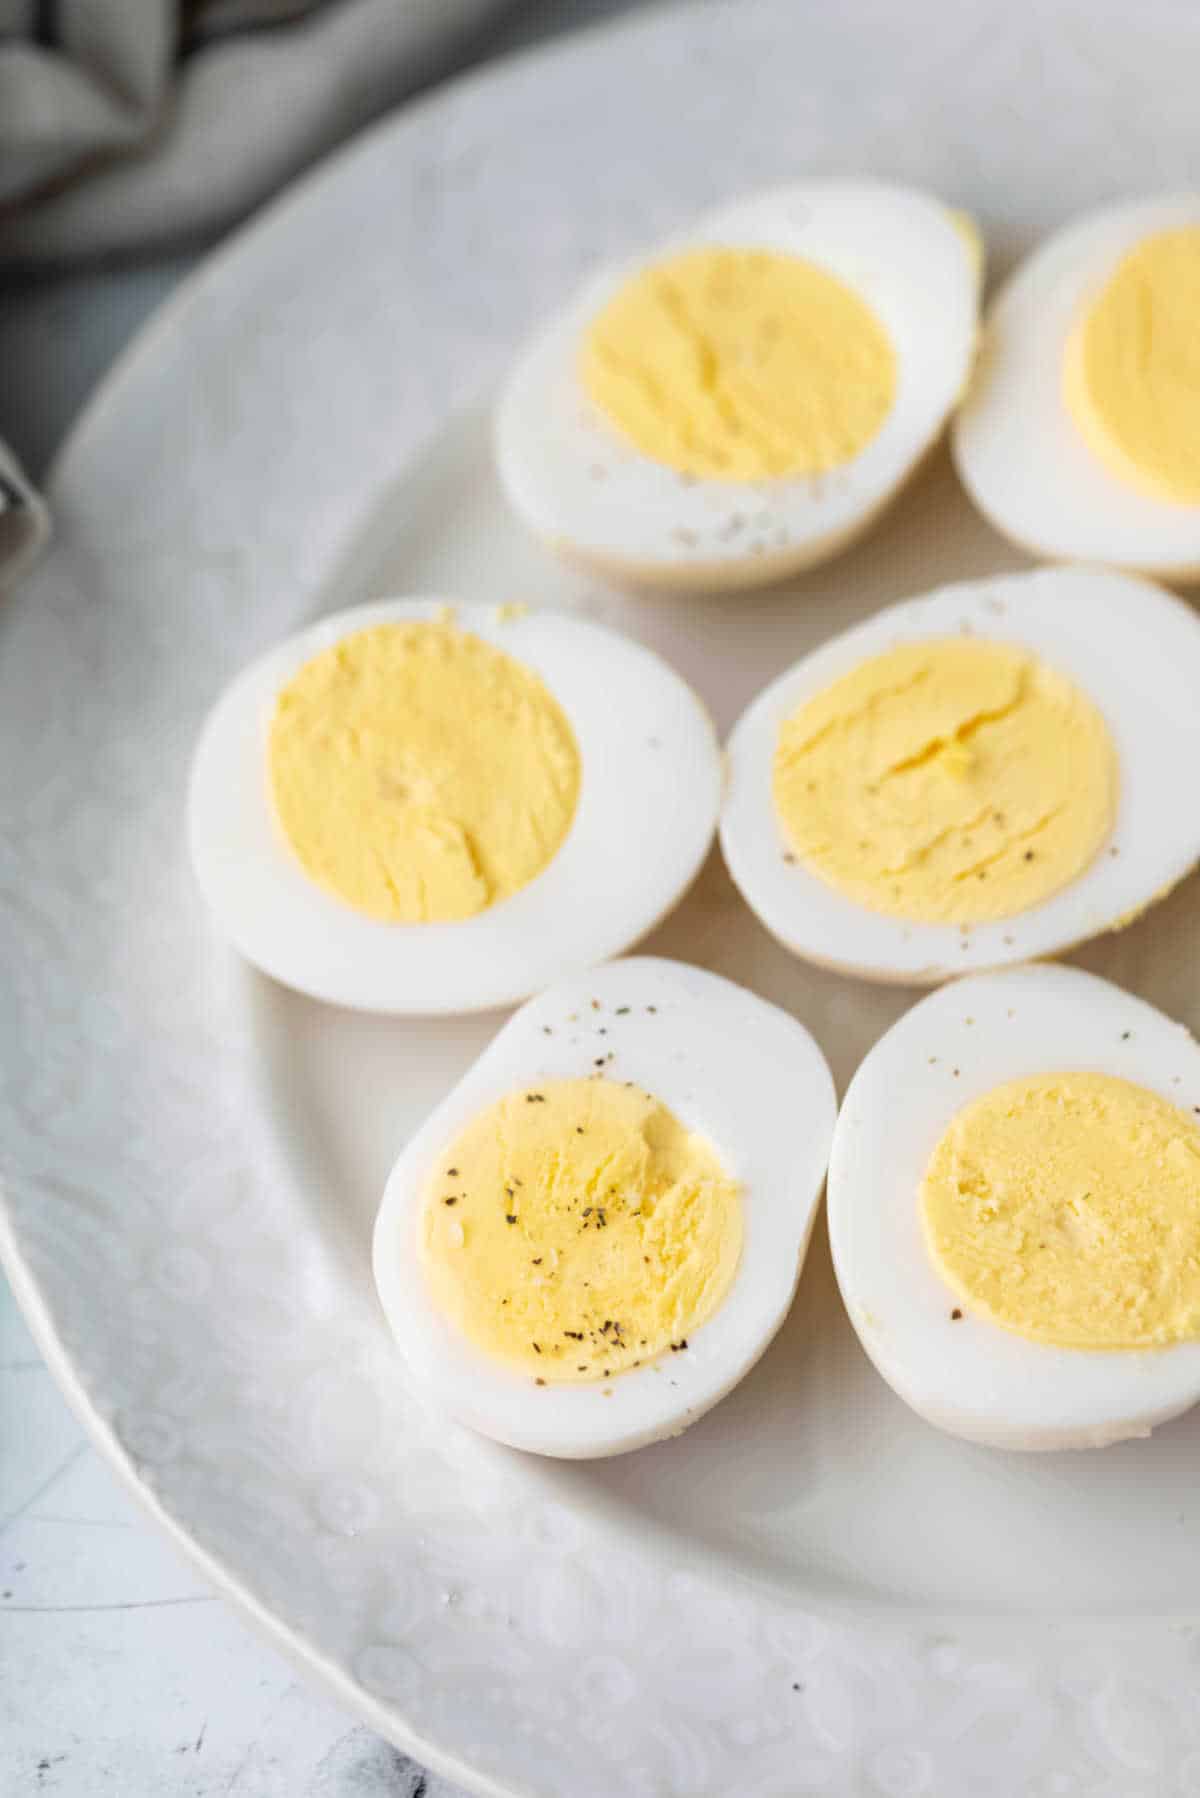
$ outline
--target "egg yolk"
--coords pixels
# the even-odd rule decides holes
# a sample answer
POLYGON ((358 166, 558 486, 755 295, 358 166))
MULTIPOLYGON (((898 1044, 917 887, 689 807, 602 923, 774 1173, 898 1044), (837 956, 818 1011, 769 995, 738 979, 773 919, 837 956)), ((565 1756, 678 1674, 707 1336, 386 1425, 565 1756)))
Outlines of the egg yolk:
POLYGON ((586 390, 602 414, 646 456, 685 474, 739 482, 825 473, 857 457, 876 436, 892 408, 897 382, 896 357, 887 332, 868 304, 838 277, 799 257, 763 250, 707 247, 692 249, 641 270, 617 292, 592 322, 582 346, 581 373, 586 390))
POLYGON ((687 1347, 687 1336, 715 1312, 731 1284, 740 1254, 743 1230, 739 1189, 708 1140, 689 1131, 665 1106, 641 1089, 597 1078, 547 1081, 512 1092, 476 1116, 443 1154, 425 1195, 419 1236, 424 1273, 434 1301, 466 1337, 487 1354, 544 1383, 590 1382, 687 1347))
POLYGON ((1064 1347, 1136 1350, 1200 1337, 1200 1131, 1194 1118, 1155 1093, 1119 1078, 1083 1072, 1016 1079, 984 1095, 957 1115, 936 1146, 922 1182, 920 1201, 926 1241, 938 1273, 975 1313, 1033 1340, 1064 1347))
POLYGON ((1119 478, 1159 498, 1185 505, 1200 505, 1200 225, 1162 232, 1143 240, 1121 260, 1076 327, 1068 345, 1064 369, 1064 396, 1069 411, 1089 447, 1119 478))
POLYGON ((813 873, 860 905, 908 920, 966 925, 1009 917, 1041 902, 1076 878, 1091 862, 1112 827, 1117 793, 1117 759, 1102 715, 1076 687, 1024 649, 994 641, 966 638, 905 644, 863 663, 801 706, 781 727, 774 760, 772 794, 788 850, 813 873))
POLYGON ((557 852, 570 828, 580 789, 580 759, 569 723, 540 678, 512 658, 447 621, 382 623, 347 637, 305 663, 279 694, 269 732, 267 774, 276 814, 290 847, 311 879, 351 907, 386 922, 411 923, 464 919, 518 891, 541 872, 557 852))

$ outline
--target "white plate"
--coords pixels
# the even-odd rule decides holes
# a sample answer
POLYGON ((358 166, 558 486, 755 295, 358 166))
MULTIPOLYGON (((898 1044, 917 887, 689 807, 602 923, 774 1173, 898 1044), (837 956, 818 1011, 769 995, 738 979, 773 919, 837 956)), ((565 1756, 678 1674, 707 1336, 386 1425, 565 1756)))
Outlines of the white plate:
MULTIPOLYGON (((571 287, 591 256, 652 238, 720 193, 808 169, 863 167, 941 186, 1013 247, 1100 196, 1183 178, 1162 146, 1192 142, 1192 94, 1171 72, 1200 50, 1200 18, 1167 8, 1175 36, 1123 30, 1116 0, 1056 8, 877 9, 703 8, 673 13, 456 88, 374 133, 272 211, 171 304, 84 418, 53 483, 60 547, 0 618, 0 737, 9 824, 0 862, 5 1018, 0 1127, 9 1176, 6 1258, 44 1349, 97 1439, 222 1587, 375 1728, 477 1790, 555 1798, 706 1798, 715 1793, 1185 1793, 1200 1785, 1196 1615, 1200 1611, 1199 1414, 1095 1457, 1004 1457, 941 1437, 909 1415, 868 1366, 839 1307, 819 1231, 789 1325, 744 1386, 680 1440, 604 1464, 550 1465, 493 1447, 426 1415, 406 1390, 369 1282, 371 1216, 394 1152, 496 1028, 496 1017, 414 1024, 329 1011, 244 972, 210 933, 182 854, 187 755, 204 710, 237 665, 317 613, 398 588, 568 605, 628 629, 672 659, 727 727, 756 689, 823 636, 920 587, 1016 565, 1012 554, 967 507, 942 456, 861 549, 787 590, 724 601, 629 601, 557 568, 507 520, 492 481, 482 418, 470 415, 416 453, 431 423, 497 373, 524 326, 571 287), (688 132, 658 131, 664 90, 688 132), (1142 97, 1111 117, 1110 95, 1142 97)), ((825 1047, 840 1083, 907 1000, 794 962, 754 924, 716 862, 648 947, 713 967, 795 1011, 825 1047)), ((1078 957, 1195 1025, 1200 1019, 1199 892, 1193 879, 1139 924, 1078 957)))

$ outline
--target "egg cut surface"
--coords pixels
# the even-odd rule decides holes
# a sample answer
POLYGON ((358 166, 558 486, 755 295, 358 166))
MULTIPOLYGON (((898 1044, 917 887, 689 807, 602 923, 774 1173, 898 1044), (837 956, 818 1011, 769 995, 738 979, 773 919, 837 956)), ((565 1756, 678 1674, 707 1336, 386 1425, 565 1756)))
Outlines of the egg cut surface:
POLYGON ((1018 1451, 1094 1447, 1144 1435, 1200 1400, 1200 1048, 1185 1028, 1111 983, 1072 968, 1033 966, 955 980, 916 1005, 873 1047, 847 1091, 835 1134, 828 1182, 828 1215, 834 1266, 848 1313, 871 1361, 900 1397, 933 1425, 969 1440, 1018 1451))
POLYGON ((519 1448, 565 1459, 624 1452, 682 1431, 731 1390, 763 1353, 791 1306, 822 1190, 836 1109, 832 1077, 813 1038, 794 1018, 730 982, 689 965, 632 957, 560 982, 519 1010, 400 1155, 387 1184, 376 1223, 373 1257, 379 1298, 410 1375, 432 1405, 486 1436, 519 1448))
POLYGON ((746 710, 729 738, 720 841, 731 875, 750 907, 779 942, 807 959, 872 979, 931 984, 964 972, 1052 955, 1105 930, 1125 925, 1174 886, 1200 859, 1200 808, 1182 801, 1181 783, 1200 765, 1200 620, 1184 602, 1135 577, 1097 570, 1051 569, 951 586, 893 606, 819 648, 773 682, 746 710))
POLYGON ((498 471, 509 501, 532 531, 569 556, 637 585, 722 588, 758 584, 825 559, 865 529, 934 442, 967 382, 976 340, 981 247, 972 223, 924 193, 880 183, 819 180, 764 192, 717 208, 644 260, 596 275, 523 354, 500 395, 495 430, 498 471))
POLYGON ((317 998, 364 1010, 418 1014, 467 1012, 512 1003, 567 972, 628 948, 658 922, 690 885, 713 839, 720 786, 719 752, 709 716, 692 690, 657 655, 606 629, 569 615, 406 599, 383 601, 326 618, 267 653, 236 677, 207 717, 194 755, 189 793, 188 840, 199 885, 220 926, 245 958, 284 984, 317 998))
POLYGON ((953 445, 958 472, 976 505, 1001 532, 1039 555, 1108 565, 1183 580, 1200 579, 1200 338, 1195 323, 1200 302, 1200 195, 1181 194, 1107 208, 1074 221, 1038 247, 1002 286, 987 312, 977 371, 955 423, 953 445))

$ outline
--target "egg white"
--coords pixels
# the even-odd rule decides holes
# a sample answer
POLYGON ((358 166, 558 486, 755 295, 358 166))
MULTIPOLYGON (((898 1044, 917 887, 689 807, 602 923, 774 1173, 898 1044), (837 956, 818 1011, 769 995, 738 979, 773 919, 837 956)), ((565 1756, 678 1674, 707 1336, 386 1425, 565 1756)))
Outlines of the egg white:
POLYGON ((812 961, 872 979, 927 985, 969 971, 1051 955, 1125 921, 1168 891, 1200 861, 1200 806, 1180 796, 1180 782, 1194 782, 1200 762, 1200 619, 1186 603, 1135 577, 1098 570, 1061 568, 951 585, 886 609, 802 659, 763 691, 742 716, 728 740, 720 841, 729 872, 752 910, 782 944, 812 961), (869 910, 784 855, 790 852, 772 802, 772 769, 780 727, 795 710, 855 666, 902 643, 964 635, 1022 645, 1078 685, 1104 715, 1119 761, 1115 828, 1097 856, 1073 883, 1036 906, 1009 918, 966 926, 909 921, 869 910))
POLYGON ((1200 224, 1200 195, 1183 194, 1109 208, 1075 221, 1039 246, 1001 288, 986 314, 978 366, 953 430, 953 453, 958 472, 971 498, 993 525, 1012 540, 1047 558, 1088 561, 1181 579, 1200 579, 1200 508, 1159 499, 1126 483, 1095 454, 1072 419, 1063 397, 1064 356, 1074 327, 1126 253, 1147 236, 1180 226, 1200 224))
POLYGON ((978 254, 943 204, 923 193, 881 183, 827 180, 774 189, 720 207, 638 259, 596 275, 526 351, 503 389, 495 421, 497 467, 509 501, 530 529, 564 553, 610 574, 646 586, 739 587, 771 580, 831 556, 867 527, 933 443, 967 382, 976 341, 979 279, 978 254), (705 244, 768 249, 802 256, 841 279, 872 307, 895 347, 897 384, 894 406, 874 440, 853 461, 824 475, 789 477, 748 484, 686 477, 642 454, 598 411, 583 387, 577 363, 592 319, 637 269, 681 250, 705 244))
POLYGON ((836 1110, 832 1078, 817 1044, 794 1018, 723 978, 681 963, 634 957, 561 982, 520 1009, 402 1152, 387 1183, 374 1234, 374 1272, 382 1306, 412 1378, 432 1403, 481 1434, 522 1449, 565 1459, 617 1454, 680 1432, 723 1397, 752 1367, 781 1325, 792 1301, 821 1194, 836 1110), (453 1140, 475 1114, 510 1091, 541 1080, 592 1075, 595 1055, 612 1051, 605 1078, 633 1081, 659 1099, 687 1126, 711 1139, 729 1174, 742 1185, 744 1242, 732 1285, 715 1315, 688 1335, 688 1349, 590 1384, 536 1385, 475 1348, 431 1301, 419 1261, 418 1231, 427 1179, 453 1140))
POLYGON ((359 913, 312 882, 292 853, 272 812, 266 768, 267 736, 278 692, 304 662, 350 633, 378 623, 436 617, 444 608, 438 599, 384 600, 325 618, 260 657, 230 684, 208 717, 194 755, 188 803, 189 849, 201 890, 222 929, 245 958, 284 984, 319 999, 362 1010, 423 1015, 462 1013, 513 1003, 564 973, 624 951, 652 929, 689 887, 711 845, 719 801, 721 760, 711 720, 693 690, 658 656, 627 638, 579 618, 547 611, 505 618, 498 608, 454 606, 456 622, 536 672, 564 710, 582 758, 578 808, 565 841, 544 871, 518 892, 470 918, 443 923, 391 924, 359 913))
POLYGON ((937 1142, 958 1110, 1009 1079, 1055 1071, 1100 1072, 1141 1084, 1186 1110, 1200 1105, 1200 1047, 1185 1028, 1111 983, 1075 969, 1043 965, 957 980, 917 1004, 876 1044, 850 1083, 835 1132, 828 1182, 828 1220, 834 1264, 846 1308, 869 1358, 900 1397, 930 1423, 967 1439, 1002 1448, 1034 1450, 1093 1447, 1143 1435, 1200 1400, 1200 1342, 1142 1351, 1091 1351, 1038 1344, 976 1315, 940 1277, 926 1249, 919 1212, 919 1186, 937 1142))

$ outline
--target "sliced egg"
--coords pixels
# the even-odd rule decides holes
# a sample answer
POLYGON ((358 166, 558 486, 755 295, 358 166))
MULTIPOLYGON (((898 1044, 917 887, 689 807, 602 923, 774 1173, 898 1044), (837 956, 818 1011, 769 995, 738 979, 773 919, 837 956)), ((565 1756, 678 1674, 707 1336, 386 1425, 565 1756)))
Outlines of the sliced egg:
POLYGON ((730 736, 720 838, 730 873, 751 908, 779 942, 807 959, 873 979, 930 984, 967 971, 1053 955, 1100 932, 1125 925, 1182 879, 1200 858, 1200 809, 1181 793, 1200 763, 1200 621, 1187 604, 1132 576, 1087 569, 1050 569, 947 587, 886 609, 802 659, 754 700, 730 736))
POLYGON ((1039 965, 955 981, 913 1007, 873 1048, 849 1086, 835 1132, 828 1186, 829 1230, 837 1277, 850 1318, 873 1364, 902 1399, 932 1424, 970 1440, 1015 1450, 1099 1446, 1147 1433, 1200 1400, 1200 1048, 1187 1030, 1113 984, 1075 969, 1039 965), (947 1207, 962 1212, 953 1285, 930 1247, 930 1215, 940 1227, 947 1207), (1162 1346, 1064 1347, 1068 1341, 1158 1341, 1162 1346), (944 1211, 930 1211, 930 1184, 944 1211))
POLYGON ((1200 196, 1185 194, 1107 208, 1075 221, 1040 245, 1001 288, 987 314, 978 368, 954 429, 954 457, 964 485, 983 513, 1009 538, 1048 558, 1090 561, 1182 579, 1200 577, 1200 361, 1194 320, 1200 300, 1200 196))
POLYGON ((499 477, 516 512, 536 534, 573 558, 644 586, 739 587, 774 579, 831 555, 866 528, 934 442, 966 384, 975 346, 981 249, 971 222, 923 193, 878 183, 818 180, 756 194, 706 215, 643 262, 611 269, 594 278, 526 350, 503 390, 495 423, 499 477))
POLYGON ((241 673, 217 702, 200 735, 191 773, 188 825, 194 872, 217 921, 244 957, 284 984, 323 1000, 371 1011, 423 1014, 466 1012, 512 1003, 568 971, 629 948, 658 922, 690 885, 713 839, 720 784, 719 753, 710 719, 696 695, 659 657, 626 638, 574 616, 403 599, 383 601, 323 619, 266 654, 241 673))
POLYGON ((522 1007, 402 1152, 388 1181, 374 1233, 374 1270, 383 1308, 412 1377, 433 1404, 480 1433, 521 1449, 571 1459, 619 1453, 680 1432, 730 1391, 762 1354, 790 1308, 821 1193, 836 1108, 832 1078, 816 1043, 795 1019, 721 977, 671 961, 635 957, 563 981, 522 1007))

